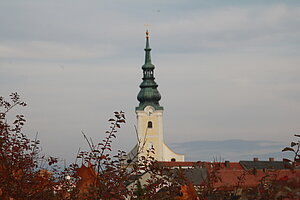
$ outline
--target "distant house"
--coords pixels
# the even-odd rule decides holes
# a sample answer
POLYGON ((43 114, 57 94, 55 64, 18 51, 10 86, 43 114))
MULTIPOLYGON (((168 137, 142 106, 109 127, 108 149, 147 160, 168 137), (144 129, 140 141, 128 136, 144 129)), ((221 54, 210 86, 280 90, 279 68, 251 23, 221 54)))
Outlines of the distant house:
POLYGON ((273 180, 286 180, 292 178, 300 178, 300 169, 291 170, 289 164, 285 162, 281 161, 276 161, 272 158, 268 161, 260 161, 256 158, 254 158, 253 161, 249 161, 231 162, 227 161, 223 162, 180 162, 160 162, 160 164, 166 167, 175 168, 181 168, 184 173, 186 178, 194 184, 192 185, 202 185, 212 177, 214 171, 219 180, 214 183, 214 187, 225 190, 229 189, 231 190, 237 187, 243 188, 254 187, 261 183, 261 180, 267 177, 273 180))

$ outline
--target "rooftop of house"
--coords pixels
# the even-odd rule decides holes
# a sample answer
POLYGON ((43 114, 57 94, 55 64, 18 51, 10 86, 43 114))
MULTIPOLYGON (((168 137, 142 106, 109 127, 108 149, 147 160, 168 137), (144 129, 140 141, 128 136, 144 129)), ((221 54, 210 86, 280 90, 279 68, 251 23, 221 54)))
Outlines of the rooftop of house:
POLYGON ((229 162, 230 161, 220 162, 158 162, 164 166, 174 168, 181 168, 187 179, 191 181, 195 185, 199 185, 203 184, 205 180, 209 180, 207 178, 213 174, 215 174, 211 172, 217 171, 216 175, 221 180, 217 182, 216 181, 215 186, 221 188, 230 188, 235 187, 238 185, 241 187, 250 187, 257 186, 264 177, 269 177, 278 180, 290 179, 288 178, 296 177, 300 179, 300 169, 291 170, 287 162, 281 161, 274 161, 274 159, 270 158, 269 161, 260 161, 256 158, 251 161, 229 162))
POLYGON ((274 161, 270 160, 272 161, 241 161, 239 162, 244 169, 262 169, 286 169, 288 164, 282 161, 274 161))
POLYGON ((200 161, 194 162, 191 161, 187 162, 180 162, 164 161, 158 162, 164 166, 169 167, 173 167, 173 168, 177 167, 186 168, 196 167, 205 168, 203 167, 210 169, 214 167, 219 167, 220 169, 227 170, 243 170, 260 169, 258 170, 267 169, 275 169, 273 170, 289 169, 290 167, 289 163, 282 161, 276 161, 272 158, 271 158, 267 161, 260 161, 256 158, 254 158, 253 161, 246 161, 232 162, 228 161, 222 162, 204 162, 200 161))

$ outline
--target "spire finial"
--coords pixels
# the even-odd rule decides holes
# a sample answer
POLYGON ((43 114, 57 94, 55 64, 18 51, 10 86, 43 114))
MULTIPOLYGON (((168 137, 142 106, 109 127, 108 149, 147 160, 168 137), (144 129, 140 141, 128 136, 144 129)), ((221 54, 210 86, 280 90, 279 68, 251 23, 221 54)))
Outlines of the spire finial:
POLYGON ((145 49, 147 52, 146 53, 147 55, 145 56, 149 58, 148 62, 149 61, 151 64, 150 52, 148 51, 151 51, 149 43, 149 33, 148 26, 150 25, 146 24, 145 23, 146 29, 146 45, 145 49))
POLYGON ((149 38, 149 31, 148 30, 149 24, 145 24, 146 30, 146 38, 149 38))

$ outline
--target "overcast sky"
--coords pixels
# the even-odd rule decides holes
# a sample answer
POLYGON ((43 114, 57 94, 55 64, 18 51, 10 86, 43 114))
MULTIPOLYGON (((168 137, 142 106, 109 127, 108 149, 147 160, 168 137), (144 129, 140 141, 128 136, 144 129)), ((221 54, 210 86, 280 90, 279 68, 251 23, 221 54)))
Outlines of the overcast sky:
POLYGON ((25 131, 31 138, 38 132, 45 153, 72 160, 80 146, 86 147, 81 130, 96 141, 102 139, 108 126, 107 121, 114 111, 124 110, 127 116, 127 123, 119 132, 115 147, 129 151, 136 144, 134 129, 136 123, 135 108, 138 104, 137 97, 142 75, 141 67, 144 61, 145 31, 145 24, 149 24, 152 60, 156 67, 155 76, 162 96, 161 105, 165 107, 164 116, 165 141, 169 144, 196 141, 237 139, 238 140, 273 141, 277 144, 288 144, 294 139, 292 135, 300 130, 300 0, 247 0, 153 0, 149 1, 135 0, 0 0, 0 96, 7 96, 12 92, 19 92, 28 105, 25 109, 19 109, 18 112, 25 113, 27 120, 25 131))

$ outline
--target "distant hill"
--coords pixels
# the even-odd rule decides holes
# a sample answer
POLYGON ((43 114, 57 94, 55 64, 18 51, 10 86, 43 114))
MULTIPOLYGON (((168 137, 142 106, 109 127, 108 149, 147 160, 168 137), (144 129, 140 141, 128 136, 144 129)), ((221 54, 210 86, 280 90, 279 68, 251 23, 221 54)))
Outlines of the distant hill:
POLYGON ((282 144, 279 142, 269 141, 265 141, 255 140, 257 141, 239 140, 234 139, 232 140, 206 141, 194 141, 178 143, 174 143, 168 144, 172 149, 178 153, 184 153, 186 161, 199 161, 197 160, 206 161, 221 161, 228 160, 232 161, 247 160, 251 160, 255 157, 257 157, 261 160, 268 160, 270 156, 276 159, 274 160, 281 160, 284 158, 290 158, 293 156, 289 153, 283 152, 280 151, 289 144, 282 144))

